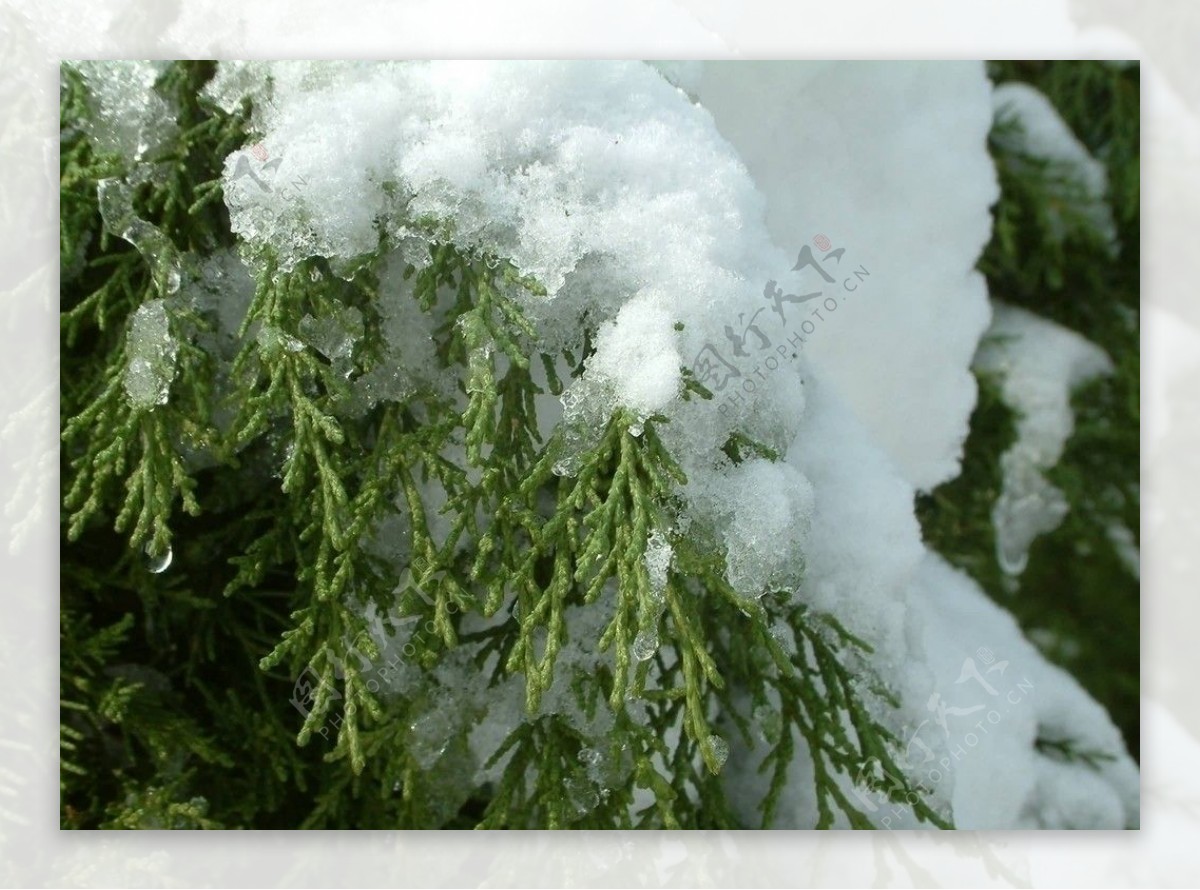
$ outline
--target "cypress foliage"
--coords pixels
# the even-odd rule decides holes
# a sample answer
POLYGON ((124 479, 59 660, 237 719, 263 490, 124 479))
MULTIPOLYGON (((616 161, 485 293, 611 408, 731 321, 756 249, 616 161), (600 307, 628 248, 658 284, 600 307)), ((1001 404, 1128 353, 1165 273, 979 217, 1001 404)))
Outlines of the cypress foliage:
MULTIPOLYGON (((378 278, 387 243, 350 275, 316 257, 285 270, 266 252, 245 256, 256 283, 235 343, 223 354, 213 313, 178 299, 179 281, 215 250, 237 248, 221 195, 224 157, 249 141, 250 107, 229 115, 199 98, 213 63, 172 62, 154 88, 180 112, 173 134, 138 167, 96 149, 83 128, 94 102, 77 70, 63 66, 61 182, 63 544, 61 642, 62 827, 77 828, 737 827, 719 778, 732 732, 768 751, 761 824, 769 825, 795 757, 793 730, 807 743, 821 827, 870 825, 841 781, 879 766, 878 789, 933 826, 951 827, 902 777, 894 755, 898 742, 877 717, 891 695, 862 659, 869 648, 830 617, 788 604, 782 591, 749 602, 726 583, 724 557, 701 530, 675 531, 670 520, 683 475, 659 437, 665 418, 613 413, 567 475, 561 430, 543 440, 535 397, 564 392, 560 357, 577 377, 587 354, 543 355, 513 292, 540 293, 539 284, 499 257, 466 254, 447 240, 444 220, 412 220, 430 244, 431 264, 407 270, 419 308, 437 317, 437 360, 458 373, 459 393, 421 391, 404 400, 359 404, 349 382, 387 368, 378 278), (414 724, 429 707, 420 688, 384 693, 374 675, 387 646, 371 616, 398 615, 428 629, 404 646, 404 660, 426 675, 466 652, 493 685, 520 682, 527 716, 493 756, 497 780, 466 795, 447 777, 472 768, 464 713, 431 759, 414 724), (131 397, 131 330, 143 312, 161 313, 174 344, 165 400, 131 397), (585 677, 561 663, 574 615, 592 615, 605 667, 585 677), (608 714, 607 750, 597 750, 545 700, 565 693, 584 714, 608 714), (303 345, 314 319, 353 330, 352 348, 333 359, 303 345), (404 525, 403 562, 381 555, 376 539, 398 508, 404 525), (647 557, 660 540, 675 552, 664 577, 652 576, 647 557), (297 715, 298 677, 308 698, 297 715)), ((1048 311, 1044 295, 1102 283, 1116 307, 1136 304, 1136 253, 1107 258, 1070 248, 1048 257, 1037 250, 1038 176, 998 155, 1005 192, 983 268, 1008 297, 1087 333, 1129 365, 1080 396, 1080 428, 1055 480, 1081 508, 1037 549, 1026 584, 1041 585, 1062 548, 1096 540, 1104 515, 1136 516, 1135 440, 1115 440, 1103 416, 1137 414, 1137 351, 1117 317, 1076 317, 1068 299, 1048 311)), ((963 477, 933 493, 922 515, 928 537, 985 582, 996 459, 1007 443, 1004 411, 985 384, 963 477)), ((1099 94, 1115 108, 1108 123, 1063 110, 1114 169, 1122 243, 1137 248, 1136 73, 1081 68, 1083 83, 1061 80, 1058 70, 1007 66, 998 75, 1038 79, 1053 97, 1099 94)), ((1053 580, 1080 589, 1066 628, 1091 644, 1067 666, 1088 677, 1126 607, 1100 626, 1084 600, 1090 577, 1053 580)), ((1136 673, 1095 670, 1094 694, 1120 714, 1136 697, 1136 673)), ((724 449, 731 460, 779 457, 768 445, 734 435, 724 449)), ((1014 606, 1028 627, 1048 619, 1029 596, 1014 606)), ((712 395, 687 374, 686 398, 712 395)), ((997 575, 988 589, 1014 607, 997 575)))

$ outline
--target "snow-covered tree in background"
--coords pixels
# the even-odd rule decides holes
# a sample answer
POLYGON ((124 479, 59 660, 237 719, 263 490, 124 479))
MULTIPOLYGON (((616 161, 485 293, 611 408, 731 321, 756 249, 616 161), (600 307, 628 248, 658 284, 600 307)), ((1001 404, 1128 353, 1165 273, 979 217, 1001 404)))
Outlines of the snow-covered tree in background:
MULTIPOLYGON (((109 824, 377 827, 1136 827, 1138 771, 1107 711, 1028 640, 1012 616, 924 539, 915 504, 958 476, 981 374, 1018 417, 986 523, 1003 576, 1016 583, 1035 538, 1056 528, 1074 502, 1048 478, 1072 433, 1071 390, 1124 360, 989 291, 979 267, 1000 195, 996 151, 1035 183, 1061 246, 1078 229, 1115 256, 1120 247, 1103 168, 1033 87, 993 87, 982 64, 948 63, 430 63, 86 63, 64 66, 63 223, 64 343, 82 377, 64 380, 66 521, 79 543, 65 550, 64 685, 64 795, 88 768, 65 756, 90 734, 119 727, 128 746, 152 751, 154 771, 119 770, 122 797, 90 784, 109 824), (269 776, 234 793, 206 787, 240 734, 269 776), (193 651, 113 668, 129 636, 193 651), (227 649, 221 681, 185 664, 227 649), (97 554, 112 523, 133 559, 97 554)), ((1129 554, 1135 529, 1112 521, 1105 532, 1129 554)))

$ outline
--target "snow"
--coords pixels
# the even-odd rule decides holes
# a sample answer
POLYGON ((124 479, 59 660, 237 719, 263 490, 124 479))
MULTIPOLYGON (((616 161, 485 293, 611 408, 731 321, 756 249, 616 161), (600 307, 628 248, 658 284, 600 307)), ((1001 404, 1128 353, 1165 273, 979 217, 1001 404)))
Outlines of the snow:
POLYGON ((979 371, 1000 375, 1002 399, 1016 414, 1017 441, 1002 455, 1003 488, 993 510, 998 562, 1006 572, 1019 576, 1027 563, 1029 547, 1035 538, 1057 528, 1069 510, 1064 494, 1045 479, 1044 472, 1057 464, 1074 425, 1070 399, 1073 390, 1094 377, 1111 372, 1113 366, 1107 355, 1080 335, 1019 308, 996 303, 993 322, 974 362, 979 371))
MULTIPOLYGON (((1115 247, 1116 229, 1111 210, 1106 200, 1107 176, 1103 164, 1091 156, 1060 116, 1046 96, 1027 84, 1007 83, 995 88, 993 99, 997 122, 1016 126, 1012 129, 999 128, 996 136, 1005 148, 1050 164, 1055 175, 1050 179, 1055 197, 1078 211, 1097 235, 1115 247)), ((1052 223, 1057 223, 1057 231, 1051 231, 1061 239, 1066 232, 1066 225, 1051 201, 1047 207, 1052 223)))
POLYGON ((914 602, 923 626, 923 641, 935 679, 935 689, 947 706, 944 728, 937 725, 931 710, 920 737, 930 743, 937 740, 945 753, 923 764, 927 777, 948 758, 954 771, 953 801, 956 827, 963 829, 1020 828, 1115 828, 1138 827, 1138 769, 1125 752, 1123 740, 1103 709, 1068 674, 1048 663, 1022 635, 1013 618, 990 600, 971 579, 930 553, 913 579, 914 602), (1037 739, 1072 742, 1076 750, 1108 756, 1094 767, 1082 762, 1062 763, 1035 748, 1037 739))
POLYGON ((116 155, 128 164, 152 157, 155 151, 170 140, 175 129, 174 112, 163 98, 153 90, 153 86, 168 64, 163 61, 115 60, 111 61, 81 61, 64 63, 81 75, 96 105, 92 116, 84 124, 86 134, 99 151, 116 155))
MULTIPOLYGON (((545 286, 545 297, 518 295, 546 353, 577 348, 585 324, 598 332, 584 373, 541 418, 544 433, 561 424, 569 448, 555 471, 567 475, 617 407, 650 418, 687 475, 675 528, 710 535, 727 553, 729 582, 747 598, 778 588, 835 617, 875 648, 869 665, 899 696, 901 707, 877 714, 902 738, 930 717, 930 702, 951 700, 966 659, 986 648, 1034 685, 962 759, 953 757, 953 737, 928 740, 934 764, 949 760, 933 790, 963 828, 1135 823, 1137 772, 1102 709, 1024 640, 1010 616, 924 548, 913 510, 914 495, 956 475, 976 391, 970 364, 992 311, 975 262, 988 237, 997 181, 985 146, 994 102, 982 65, 962 63, 421 63, 224 63, 212 98, 227 107, 255 95, 257 140, 227 158, 224 185, 233 227, 251 253, 273 251, 287 269, 306 257, 325 256, 335 274, 350 274, 364 257, 387 256, 379 288, 388 359, 378 378, 356 384, 365 403, 452 384, 434 369, 431 319, 414 309, 402 265, 428 262, 421 245, 436 231, 466 252, 503 257, 545 286), (1034 745, 1040 733, 1060 732, 1114 757, 1098 769, 1049 761, 1034 745), (777 463, 750 454, 736 464, 721 449, 735 429, 781 454, 777 463), (682 399, 683 369, 691 369, 715 399, 682 399)), ((1061 509, 1040 473, 1055 462, 1070 431, 1069 388, 1106 367, 1107 359, 1075 335, 999 305, 991 332, 1017 336, 984 348, 979 367, 1006 367, 1005 399, 1023 414, 997 514, 1006 557, 1014 561, 1061 509)), ((467 652, 440 668, 418 735, 440 735, 472 720, 471 748, 483 781, 497 774, 481 765, 523 717, 518 687, 487 691, 467 652)), ((571 676, 593 674, 604 655, 591 651, 604 602, 568 610, 568 633, 542 713, 561 713, 598 751, 609 727, 583 712, 567 691, 571 676)), ((347 354, 362 319, 313 319, 300 334, 335 364, 347 354)), ((791 785, 781 800, 780 827, 815 822, 805 748, 800 741, 791 785)), ((761 757, 732 734, 712 747, 740 783, 761 757)), ((646 555, 653 586, 660 585, 671 557, 669 544, 657 538, 646 555)), ((1029 152, 1060 153, 1063 145, 1034 126, 1029 152)), ((647 635, 634 645, 639 659, 670 643, 647 635)), ((1033 102, 1010 97, 1005 105, 1037 123, 1033 102)), ((734 795, 746 813, 757 778, 734 795)), ((427 483, 436 504, 446 495, 427 483)))
POLYGON ((728 567, 728 579, 735 590, 747 597, 760 597, 770 590, 795 589, 802 579, 808 535, 813 516, 814 493, 812 484, 798 468, 786 462, 775 463, 765 459, 751 459, 731 468, 712 481, 708 494, 726 519, 721 525, 728 567))
POLYGON ((234 61, 230 60, 220 64, 214 77, 206 84, 201 93, 202 97, 228 113, 232 114, 238 111, 244 100, 249 99, 255 108, 269 96, 268 67, 266 63, 255 61, 234 61))
MULTIPOLYGON (((698 98, 739 153, 767 200, 766 223, 773 242, 794 260, 771 274, 783 284, 845 298, 833 317, 815 331, 805 349, 819 372, 835 383, 915 488, 925 490, 956 475, 976 390, 968 365, 989 316, 984 280, 973 268, 992 231, 989 207, 998 196, 995 175, 985 147, 992 116, 988 102, 990 87, 980 64, 948 62, 862 63, 706 63, 696 87, 698 98), (821 235, 846 254, 821 263, 834 282, 820 277, 816 267, 790 272, 799 251, 821 235), (863 267, 871 273, 866 280, 851 279, 851 270, 863 267)), ((822 306, 807 304, 804 317, 822 306)))
POLYGON ((346 263, 377 250, 381 236, 397 244, 413 236, 412 220, 452 220, 454 242, 509 258, 525 273, 533 275, 563 307, 529 306, 549 339, 576 331, 581 312, 604 324, 588 370, 598 392, 612 382, 612 398, 643 415, 662 409, 679 393, 679 368, 708 340, 722 336, 699 325, 680 338, 672 325, 697 305, 731 305, 759 296, 758 258, 738 255, 755 241, 737 237, 739 228, 753 229, 762 204, 741 163, 717 136, 710 119, 646 66, 639 63, 416 63, 408 65, 338 66, 307 77, 293 65, 272 66, 277 86, 261 122, 261 142, 231 155, 226 164, 226 194, 235 231, 252 244, 271 245, 286 267, 315 254, 346 263))
POLYGON ((677 349, 672 317, 664 305, 667 301, 652 292, 643 291, 623 306, 614 320, 601 328, 596 337, 596 353, 587 363, 588 374, 613 387, 621 404, 645 417, 663 408, 673 400, 679 388, 679 370, 684 363, 677 349))
POLYGON ((804 598, 816 608, 837 615, 852 633, 858 634, 876 646, 879 660, 888 673, 909 670, 910 654, 904 641, 907 610, 903 587, 923 556, 920 533, 913 509, 913 491, 881 446, 872 440, 863 423, 831 383, 811 386, 805 424, 788 453, 788 463, 794 463, 812 482, 815 500, 813 522, 804 575, 804 598))

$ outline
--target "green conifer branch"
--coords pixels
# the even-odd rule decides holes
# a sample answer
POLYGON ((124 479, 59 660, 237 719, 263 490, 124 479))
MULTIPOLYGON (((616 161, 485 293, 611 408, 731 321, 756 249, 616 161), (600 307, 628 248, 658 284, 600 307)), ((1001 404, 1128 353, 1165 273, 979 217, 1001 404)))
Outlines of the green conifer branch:
MULTIPOLYGON (((229 115, 198 105, 198 89, 212 73, 204 63, 173 63, 156 87, 178 111, 179 135, 161 153, 142 162, 155 175, 137 176, 116 157, 96 154, 89 141, 74 126, 94 114, 84 80, 75 68, 63 69, 63 121, 73 121, 61 158, 64 270, 76 268, 75 250, 95 246, 99 255, 83 262, 81 279, 96 286, 71 306, 65 302, 61 322, 66 345, 112 330, 114 322, 124 323, 138 306, 161 296, 170 298, 179 284, 181 250, 213 248, 230 240, 225 219, 215 207, 202 219, 186 213, 195 183, 216 180, 225 157, 220 151, 244 135, 245 116, 229 115), (111 252, 111 238, 133 239, 136 249, 111 252)), ((166 307, 179 348, 179 380, 169 406, 133 406, 123 390, 128 358, 127 328, 107 352, 105 365, 87 399, 63 426, 71 471, 63 506, 69 511, 69 537, 76 540, 92 517, 104 511, 110 484, 122 480, 126 494, 115 512, 115 530, 129 533, 130 546, 161 555, 170 551, 170 521, 176 500, 190 516, 200 511, 193 480, 180 453, 180 438, 196 447, 212 445, 209 358, 190 341, 204 323, 182 304, 168 301, 166 307)))
MULTIPOLYGON (((62 437, 67 446, 80 442, 85 448, 70 460, 72 478, 63 502, 69 513, 69 539, 77 539, 93 516, 105 509, 109 484, 122 479, 126 492, 115 517, 114 530, 129 534, 130 546, 158 555, 168 552, 171 542, 170 519, 176 499, 187 514, 196 515, 200 509, 195 494, 195 483, 178 452, 174 432, 189 421, 180 417, 177 407, 132 405, 124 390, 126 350, 123 345, 115 350, 100 392, 91 403, 64 425, 62 437)), ((184 353, 185 367, 188 356, 199 358, 199 353, 184 353)))
MULTIPOLYGON (((193 340, 203 321, 171 306, 172 331, 181 346, 168 404, 135 409, 122 389, 128 351, 122 325, 141 304, 164 295, 164 267, 231 241, 221 199, 222 159, 245 140, 246 114, 222 115, 195 98, 210 69, 172 66, 157 85, 179 108, 179 132, 154 160, 162 174, 125 192, 109 227, 140 222, 145 252, 122 244, 102 224, 97 188, 102 179, 130 185, 112 158, 95 158, 83 137, 64 149, 64 264, 73 263, 72 303, 64 301, 63 338, 70 349, 94 345, 104 370, 64 427, 72 472, 67 497, 74 537, 96 513, 112 513, 137 546, 169 544, 173 510, 198 511, 197 482, 180 456, 182 440, 199 443, 210 460, 218 524, 236 515, 237 534, 196 526, 197 539, 236 554, 209 594, 178 591, 179 600, 238 620, 201 619, 186 675, 218 725, 245 724, 259 752, 278 745, 291 715, 277 691, 303 670, 315 692, 297 737, 302 746, 337 721, 336 743, 320 763, 294 749, 262 774, 261 811, 243 802, 240 819, 273 811, 305 776, 319 789, 305 825, 424 825, 422 819, 486 827, 733 827, 719 774, 726 747, 712 729, 730 723, 749 738, 752 720, 739 711, 735 691, 772 712, 777 742, 764 762, 772 783, 762 817, 770 824, 801 737, 813 761, 823 828, 841 815, 857 826, 866 822, 838 784, 872 762, 896 776, 892 739, 872 710, 885 699, 855 681, 864 644, 801 608, 747 600, 729 587, 722 549, 676 528, 683 474, 658 435, 664 419, 615 410, 595 443, 574 457, 574 474, 558 475, 566 449, 562 433, 542 442, 535 406, 543 387, 560 394, 564 383, 522 307, 545 292, 507 261, 450 243, 447 226, 427 222, 431 262, 408 272, 418 304, 435 318, 437 355, 459 379, 458 399, 427 391, 365 407, 348 396, 358 376, 384 360, 376 275, 387 242, 347 282, 317 258, 285 271, 267 254, 248 257, 257 279, 230 382, 235 418, 222 439, 212 432, 216 383, 193 340), (431 669, 452 647, 470 645, 495 684, 520 672, 529 715, 492 758, 502 777, 449 815, 422 798, 432 787, 413 753, 410 725, 422 702, 371 691, 367 668, 383 656, 364 615, 369 603, 385 614, 421 615, 435 630, 414 643, 416 665, 431 669), (304 340, 304 318, 331 318, 350 308, 361 313, 365 327, 348 361, 334 365, 304 340), (228 696, 194 665, 212 663, 220 638, 260 664, 251 702, 228 696), (588 715, 606 708, 612 729, 590 739, 560 715, 541 712, 548 693, 566 684, 588 715), (379 523, 399 511, 404 518, 408 563, 381 558, 371 544, 379 523), (594 644, 608 659, 596 673, 569 675, 560 662, 570 642, 594 644), (596 641, 570 640, 570 616, 579 609, 606 610, 596 641), (513 601, 517 620, 465 635, 460 614, 492 615, 513 601), (651 538, 669 543, 674 555, 663 582, 650 576, 646 558, 651 538), (443 489, 448 523, 439 523, 428 492, 443 489), (81 264, 73 256, 92 237, 81 264)), ((176 783, 129 782, 127 799, 105 817, 114 825, 217 825, 188 793, 193 774, 184 769, 176 783)), ((170 732, 138 737, 159 748, 181 727, 147 703, 145 685, 117 683, 84 706, 137 736, 139 713, 170 732)), ((778 459, 777 451, 736 433, 724 449, 729 460, 778 459)), ((71 721, 64 729, 64 752, 78 752, 88 733, 71 721)), ((582 351, 565 357, 572 377, 583 375, 590 336, 582 351)), ((686 372, 681 398, 713 396, 686 372)), ((457 765, 470 762, 460 738, 442 755, 457 765)), ((219 760, 202 746, 190 755, 197 771, 219 760)), ((69 90, 64 108, 82 100, 69 90)))

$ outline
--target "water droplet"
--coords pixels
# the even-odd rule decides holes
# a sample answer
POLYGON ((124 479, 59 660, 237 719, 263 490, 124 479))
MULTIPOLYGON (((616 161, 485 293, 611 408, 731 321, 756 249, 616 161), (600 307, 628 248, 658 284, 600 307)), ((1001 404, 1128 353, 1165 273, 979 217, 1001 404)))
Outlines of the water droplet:
POLYGON ((729 751, 728 743, 719 735, 713 734, 707 738, 707 747, 712 759, 718 769, 723 766, 728 757, 729 751))
POLYGON ((1001 542, 997 548, 997 559, 1002 571, 1011 576, 1017 576, 1024 572, 1028 562, 1028 551, 1015 546, 1004 546, 1001 542))
POLYGON ((310 271, 310 280, 315 283, 321 281, 323 278, 323 274, 319 269, 314 267, 310 271))
POLYGON ((398 793, 401 789, 401 785, 399 781, 396 781, 393 785, 392 789, 394 793, 398 793))
POLYGON ((636 637, 632 645, 632 653, 638 661, 645 661, 652 657, 659 647, 659 640, 656 632, 643 630, 636 637))
POLYGON ((146 567, 148 571, 154 574, 158 574, 164 571, 171 565, 173 558, 173 552, 169 545, 164 553, 158 555, 153 551, 152 546, 148 544, 144 550, 146 567))
POLYGON ((178 293, 181 283, 181 274, 177 268, 172 267, 167 273, 164 284, 164 292, 168 295, 178 293))
POLYGON ((601 752, 593 748, 584 748, 579 751, 578 757, 581 762, 590 766, 598 765, 602 758, 601 752))

